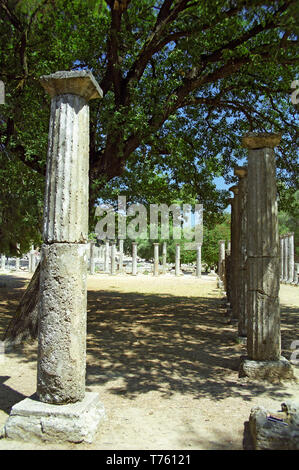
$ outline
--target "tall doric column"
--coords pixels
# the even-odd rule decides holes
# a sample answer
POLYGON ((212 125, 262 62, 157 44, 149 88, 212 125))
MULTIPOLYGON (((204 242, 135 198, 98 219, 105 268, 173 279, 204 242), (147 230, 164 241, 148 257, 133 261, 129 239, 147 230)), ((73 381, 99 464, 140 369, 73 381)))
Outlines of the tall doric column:
POLYGON ((281 357, 279 290, 279 244, 277 206, 277 196, 274 148, 280 142, 280 136, 265 134, 249 134, 243 138, 243 145, 249 149, 248 156, 248 187, 247 208, 248 214, 247 237, 247 280, 248 284, 247 301, 248 314, 247 347, 248 358, 242 358, 240 370, 240 375, 247 375, 251 377, 270 380, 278 378, 293 378, 292 368, 287 360, 281 357))
POLYGON ((225 271, 225 240, 219 240, 218 245, 219 245, 218 258, 218 267, 219 287, 223 287, 225 271))
POLYGON ((180 244, 176 244, 175 253, 175 275, 178 276, 180 275, 180 244))
POLYGON ((289 233, 288 236, 287 240, 288 246, 288 272, 287 281, 288 283, 292 283, 293 282, 294 274, 294 260, 295 262, 294 255, 294 233, 289 233))
POLYGON ((239 208, 239 196, 238 198, 239 188, 237 184, 229 188, 233 193, 234 197, 231 203, 232 210, 231 215, 231 294, 232 316, 235 320, 239 318, 238 303, 237 291, 238 287, 238 279, 239 261, 240 231, 239 208))
POLYGON ((103 408, 96 393, 85 393, 86 345, 87 269, 88 209, 89 122, 89 111, 88 100, 102 96, 101 90, 90 72, 86 71, 73 72, 60 72, 40 78, 42 85, 52 98, 49 133, 44 213, 43 242, 41 252, 40 303, 38 340, 37 395, 39 401, 27 399, 15 406, 12 411, 11 420, 6 427, 6 434, 12 438, 16 436, 29 440, 33 436, 45 440, 67 440, 72 442, 91 441, 99 422, 103 415, 103 408))
POLYGON ((30 259, 29 268, 29 272, 30 272, 34 273, 36 266, 36 255, 34 249, 34 244, 33 246, 32 244, 30 253, 29 255, 30 259))
POLYGON ((284 247, 283 236, 281 236, 280 239, 280 281, 284 280, 283 279, 284 260, 284 247))
POLYGON ((154 243, 154 267, 153 274, 154 276, 158 276, 159 274, 159 243, 154 243))
POLYGON ((247 277, 246 273, 247 249, 247 167, 235 167, 234 174, 239 177, 238 190, 238 213, 239 229, 238 244, 237 251, 238 249, 237 257, 238 261, 236 269, 236 282, 235 286, 236 290, 236 309, 238 321, 238 334, 241 339, 247 336, 247 304, 246 300, 247 296, 247 277))
POLYGON ((165 242, 163 242, 162 251, 162 260, 163 270, 163 274, 167 273, 166 272, 167 255, 167 243, 165 242))
POLYGON ((132 275, 135 276, 137 275, 137 242, 132 242, 132 275))
POLYGON ((286 233, 283 238, 283 265, 284 263, 283 270, 283 282, 287 282, 288 278, 288 260, 289 262, 288 251, 289 248, 288 243, 288 236, 286 233))
POLYGON ((197 252, 196 269, 196 276, 197 278, 201 278, 202 265, 201 258, 201 250, 202 246, 201 244, 197 244, 197 252))

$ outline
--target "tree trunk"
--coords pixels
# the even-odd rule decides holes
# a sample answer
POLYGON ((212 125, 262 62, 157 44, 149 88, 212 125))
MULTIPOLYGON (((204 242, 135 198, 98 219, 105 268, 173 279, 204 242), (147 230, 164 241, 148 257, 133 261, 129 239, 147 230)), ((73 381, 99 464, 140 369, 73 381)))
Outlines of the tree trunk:
POLYGON ((37 338, 38 330, 38 315, 39 295, 40 273, 40 263, 39 263, 27 288, 21 299, 14 316, 10 322, 3 338, 6 345, 11 346, 20 344, 30 340, 34 340, 37 338))

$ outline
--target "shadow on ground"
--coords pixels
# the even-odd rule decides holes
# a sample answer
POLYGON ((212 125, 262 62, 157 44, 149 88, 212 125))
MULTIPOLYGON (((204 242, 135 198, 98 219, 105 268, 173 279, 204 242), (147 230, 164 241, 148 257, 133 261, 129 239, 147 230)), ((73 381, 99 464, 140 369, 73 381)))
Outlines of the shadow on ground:
MULTIPOLYGON (((87 380, 87 388, 99 385, 106 385, 110 393, 130 399, 150 391, 159 391, 162 397, 168 397, 177 392, 181 394, 192 394, 194 399, 209 398, 219 400, 229 397, 240 397, 251 402, 253 395, 268 391, 273 398, 287 398, 286 392, 278 385, 250 383, 238 378, 239 357, 247 350, 236 342, 236 325, 228 325, 223 301, 218 298, 187 297, 168 295, 161 295, 99 290, 88 292, 87 380)), ((28 282, 28 279, 14 278, 16 284, 0 288, 0 332, 2 336, 28 282)), ((299 323, 299 313, 297 309, 282 306, 282 339, 283 353, 288 360, 291 353, 290 345, 295 336, 296 327, 299 323)), ((36 347, 23 346, 8 354, 18 356, 21 361, 36 362, 36 347)), ((0 385, 0 393, 11 393, 3 381, 0 385)), ((11 402, 18 397, 12 396, 11 402)))

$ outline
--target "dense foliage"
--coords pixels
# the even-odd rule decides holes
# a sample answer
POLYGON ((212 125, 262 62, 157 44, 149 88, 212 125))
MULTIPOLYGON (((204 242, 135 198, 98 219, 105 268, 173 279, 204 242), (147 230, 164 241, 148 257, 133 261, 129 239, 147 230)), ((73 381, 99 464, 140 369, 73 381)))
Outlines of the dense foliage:
POLYGON ((234 182, 231 169, 247 155, 241 147, 239 138, 247 131, 282 131, 283 139, 277 151, 277 171, 282 209, 289 210, 288 202, 296 188, 298 173, 296 146, 296 108, 290 99, 291 85, 298 75, 298 3, 294 0, 0 0, 0 77, 6 86, 6 103, 0 107, 0 251, 12 254, 18 241, 22 250, 28 249, 30 240, 37 242, 40 238, 49 114, 49 100, 39 82, 39 76, 61 70, 88 68, 93 72, 103 90, 104 99, 91 102, 90 151, 90 225, 92 231, 94 202, 98 199, 115 201, 118 194, 126 194, 129 201, 169 203, 178 199, 188 203, 204 203, 207 224, 211 230, 227 205, 228 193, 216 190, 213 178, 222 175, 227 183, 234 182))

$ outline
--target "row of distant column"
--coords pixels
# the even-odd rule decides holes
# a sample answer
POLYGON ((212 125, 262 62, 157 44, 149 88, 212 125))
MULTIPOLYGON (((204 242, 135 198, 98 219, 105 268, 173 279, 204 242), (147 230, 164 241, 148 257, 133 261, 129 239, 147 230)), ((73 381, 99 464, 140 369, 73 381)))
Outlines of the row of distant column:
POLYGON ((294 262, 289 260, 291 251, 294 257, 294 239, 292 233, 281 238, 281 246, 279 242, 276 177, 274 147, 280 142, 280 136, 275 134, 250 134, 243 138, 243 146, 248 148, 248 166, 234 168, 234 173, 239 179, 239 183, 229 189, 235 194, 231 201, 231 243, 226 251, 223 239, 219 243, 219 263, 218 272, 220 280, 226 292, 228 303, 230 305, 232 318, 238 320, 238 337, 247 344, 247 356, 241 359, 240 374, 263 379, 275 378, 279 379, 283 376, 288 379, 293 377, 291 366, 286 359, 281 357, 280 313, 279 298, 280 278, 294 282, 294 262))
POLYGON ((295 284, 295 285, 299 284, 299 263, 295 263, 294 250, 294 233, 288 233, 280 237, 280 261, 281 265, 280 272, 280 281, 284 283, 291 284, 295 284))
MULTIPOLYGON (((112 275, 116 275, 116 242, 112 241, 106 240, 104 254, 104 270, 107 274, 109 271, 112 275), (111 263, 108 262, 111 255, 111 263), (108 268, 110 263, 110 269, 108 268)), ((159 251, 160 243, 153 243, 154 251, 154 257, 153 276, 159 276, 159 251)), ((132 242, 132 275, 136 276, 138 272, 137 265, 137 252, 138 246, 137 242, 132 242)), ((124 254, 124 240, 119 240, 119 249, 118 272, 123 274, 124 270, 123 262, 124 254)), ((196 272, 196 277, 201 277, 202 264, 201 259, 201 244, 197 244, 197 249, 196 272)), ((162 273, 166 275, 167 269, 167 243, 163 241, 162 248, 162 273)), ((179 276, 181 272, 180 269, 180 244, 176 244, 175 259, 175 275, 179 276)), ((95 274, 95 263, 94 252, 95 242, 91 242, 90 247, 90 273, 95 274)))
MULTIPOLYGON (((37 259, 35 249, 34 251, 34 247, 32 244, 31 250, 28 254, 28 271, 32 273, 35 271, 37 263, 37 259)), ((3 253, 1 256, 1 271, 5 271, 6 269, 6 257, 3 253)), ((20 258, 16 256, 15 263, 15 270, 18 271, 20 270, 20 258)))

